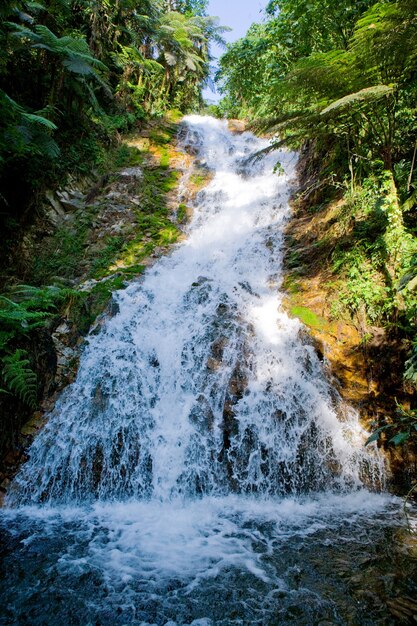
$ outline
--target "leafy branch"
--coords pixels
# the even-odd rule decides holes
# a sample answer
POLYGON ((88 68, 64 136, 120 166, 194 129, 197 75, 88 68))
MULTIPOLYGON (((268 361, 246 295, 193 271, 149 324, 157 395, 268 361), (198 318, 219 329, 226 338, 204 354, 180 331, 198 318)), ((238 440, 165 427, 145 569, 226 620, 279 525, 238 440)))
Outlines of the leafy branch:
POLYGON ((408 409, 397 403, 396 414, 396 419, 391 423, 385 424, 375 430, 367 440, 365 444, 366 445, 370 444, 371 442, 380 440, 383 433, 390 437, 387 441, 387 445, 400 445, 410 441, 415 438, 417 438, 417 409, 408 409))

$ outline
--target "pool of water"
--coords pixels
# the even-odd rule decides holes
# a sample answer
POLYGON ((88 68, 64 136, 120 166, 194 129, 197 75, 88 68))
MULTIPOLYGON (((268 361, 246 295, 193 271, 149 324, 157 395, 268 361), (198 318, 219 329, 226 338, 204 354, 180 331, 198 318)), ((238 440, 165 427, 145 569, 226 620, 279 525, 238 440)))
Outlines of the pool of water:
POLYGON ((417 588, 417 540, 408 534, 400 500, 390 496, 360 491, 347 495, 322 494, 318 497, 266 499, 231 496, 223 498, 204 498, 194 501, 106 503, 84 508, 26 508, 1 512, 2 564, 0 595, 0 624, 32 625, 78 624, 99 626, 146 625, 275 625, 352 624, 364 626, 415 623, 417 588))

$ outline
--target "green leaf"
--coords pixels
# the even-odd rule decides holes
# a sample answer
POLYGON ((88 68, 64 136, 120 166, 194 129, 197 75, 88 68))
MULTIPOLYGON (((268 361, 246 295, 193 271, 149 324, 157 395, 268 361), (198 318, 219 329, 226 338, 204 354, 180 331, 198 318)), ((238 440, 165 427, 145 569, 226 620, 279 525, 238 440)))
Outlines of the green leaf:
POLYGON ((399 445, 403 443, 407 440, 408 440, 410 436, 410 432, 401 432, 392 437, 389 441, 390 443, 394 443, 395 445, 399 445))
POLYGON ((380 434, 381 429, 378 429, 378 430, 372 433, 370 437, 366 440, 365 445, 366 446, 372 442, 375 441, 379 440, 380 434))
POLYGON ((41 125, 51 130, 57 130, 58 127, 51 121, 39 115, 27 113, 23 113, 22 115, 24 119, 41 125))

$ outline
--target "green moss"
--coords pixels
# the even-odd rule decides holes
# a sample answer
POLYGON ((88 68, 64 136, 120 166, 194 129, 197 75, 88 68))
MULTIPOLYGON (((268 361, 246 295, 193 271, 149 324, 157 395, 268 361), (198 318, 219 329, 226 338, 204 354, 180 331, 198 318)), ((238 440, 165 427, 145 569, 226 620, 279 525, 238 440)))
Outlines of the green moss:
POLYGON ((177 212, 177 222, 181 224, 185 222, 187 218, 187 207, 185 204, 181 203, 178 207, 177 212))
POLYGON ((158 146, 165 146, 170 143, 174 131, 169 128, 171 127, 167 126, 156 130, 152 130, 149 135, 152 142, 158 146))
POLYGON ((144 161, 145 152, 140 151, 137 147, 128 145, 125 140, 122 143, 109 149, 99 166, 100 173, 104 174, 121 169, 121 168, 130 167, 142 166, 144 161))
POLYGON ((111 265, 123 249, 125 244, 125 239, 120 236, 108 236, 105 240, 106 244, 104 248, 97 253, 97 257, 92 264, 90 274, 96 278, 100 278, 109 274, 108 269, 110 264, 111 265))
POLYGON ((161 152, 160 163, 160 167, 164 169, 168 169, 170 160, 168 151, 165 147, 161 152))
POLYGON ((178 109, 172 109, 168 111, 167 111, 165 116, 169 123, 170 122, 176 124, 180 122, 183 117, 183 113, 178 109))
POLYGON ((289 274, 285 276, 283 283, 283 288, 286 292, 291 294, 295 294, 300 292, 299 278, 298 275, 294 274, 289 274))
POLYGON ((190 180, 190 182, 194 185, 198 187, 202 187, 207 182, 208 178, 208 174, 205 172, 198 172, 196 173, 191 175, 190 180))
POLYGON ((167 193, 172 190, 176 188, 180 176, 179 172, 175 171, 174 169, 167 173, 160 183, 162 192, 167 193))
POLYGON ((298 317, 304 324, 313 328, 322 328, 327 323, 324 319, 315 314, 312 310, 307 307, 299 306, 295 306, 291 308, 291 313, 294 317, 298 317))
POLYGON ((178 240, 179 232, 177 228, 173 224, 167 227, 160 230, 158 237, 159 245, 165 246, 174 243, 178 240))

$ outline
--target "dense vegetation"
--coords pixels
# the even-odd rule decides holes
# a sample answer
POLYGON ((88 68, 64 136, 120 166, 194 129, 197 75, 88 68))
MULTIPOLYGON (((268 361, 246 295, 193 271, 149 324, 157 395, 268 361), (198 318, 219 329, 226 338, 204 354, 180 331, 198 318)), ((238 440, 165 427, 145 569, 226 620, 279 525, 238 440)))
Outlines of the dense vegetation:
MULTIPOLYGON (((297 202, 311 213, 320 211, 333 200, 342 200, 340 238, 326 242, 326 253, 333 275, 333 316, 348 316, 362 326, 364 342, 371 334, 374 325, 386 328, 386 337, 395 338, 397 349, 406 346, 402 360, 404 383, 399 393, 413 406, 417 376, 417 162, 417 0, 309 0, 271 0, 267 6, 265 22, 253 25, 244 38, 229 46, 221 61, 217 79, 224 96, 218 108, 218 114, 249 118, 257 128, 274 134, 274 146, 286 145, 302 151, 305 183, 297 202)), ((396 419, 380 424, 373 438, 386 434, 392 443, 400 443, 417 435, 416 410, 398 406, 396 419)))
MULTIPOLYGON (((107 238, 96 258, 85 259, 86 238, 99 208, 87 206, 76 213, 70 227, 58 227, 55 233, 46 225, 44 241, 24 276, 11 266, 19 249, 19 242, 40 212, 45 191, 56 189, 94 171, 103 176, 112 153, 114 167, 143 165, 144 158, 140 151, 120 143, 121 134, 142 126, 174 109, 182 114, 202 105, 202 89, 210 74, 210 44, 214 41, 222 43, 222 29, 217 19, 206 15, 207 0, 45 0, 41 2, 26 0, 2 0, 0 9, 0 227, 2 234, 0 257, 0 276, 3 293, 0 297, 0 414, 6 431, 16 416, 37 406, 41 384, 36 375, 36 346, 42 345, 44 326, 70 304, 74 310, 83 308, 87 296, 57 281, 56 277, 71 279, 80 275, 80 263, 89 263, 92 269, 88 277, 97 278, 104 276, 116 254, 125 258, 123 276, 141 272, 140 261, 156 247, 175 239, 177 231, 170 221, 163 196, 175 184, 176 172, 168 172, 168 155, 166 146, 175 131, 168 123, 150 139, 159 155, 151 169, 144 172, 141 185, 141 206, 134 216, 136 231, 107 238), (24 285, 27 276, 31 286, 24 285)), ((95 296, 103 304, 116 284, 111 281, 97 286, 95 296)), ((90 317, 101 310, 93 305, 90 317)))
POLYGON ((5 0, 0 9, 0 185, 1 189, 0 204, 1 227, 13 230, 22 217, 29 214, 38 190, 62 180, 67 173, 75 170, 87 172, 102 159, 107 144, 113 140, 116 132, 126 130, 137 121, 161 114, 173 106, 184 112, 200 104, 202 86, 209 76, 210 41, 221 39, 222 30, 215 19, 204 14, 206 2, 202 0, 118 0, 48 0, 43 3, 20 0, 5 0))

